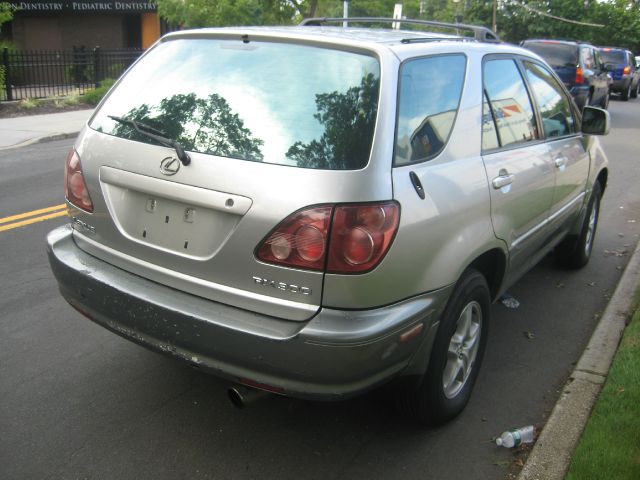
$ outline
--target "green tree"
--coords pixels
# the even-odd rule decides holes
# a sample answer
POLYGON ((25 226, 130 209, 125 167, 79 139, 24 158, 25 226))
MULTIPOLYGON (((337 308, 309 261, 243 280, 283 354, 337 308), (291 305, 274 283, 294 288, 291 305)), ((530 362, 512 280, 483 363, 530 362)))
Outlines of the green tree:
POLYGON ((293 24, 297 19, 316 15, 318 0, 167 0, 157 0, 158 11, 160 15, 172 22, 189 28, 213 26, 293 24))
MULTIPOLYGON (((505 41, 516 43, 528 38, 556 38, 573 39, 591 42, 597 45, 614 45, 628 48, 634 51, 640 50, 640 9, 634 0, 613 0, 605 2, 594 0, 587 2, 572 0, 523 0, 505 1, 499 0, 497 15, 498 34, 505 41), (588 25, 580 25, 573 22, 578 22, 605 25, 600 27, 588 25), (568 21, 552 18, 548 15, 564 18, 568 21)), ((464 14, 465 22, 490 26, 492 22, 492 14, 493 0, 466 0, 464 14)))

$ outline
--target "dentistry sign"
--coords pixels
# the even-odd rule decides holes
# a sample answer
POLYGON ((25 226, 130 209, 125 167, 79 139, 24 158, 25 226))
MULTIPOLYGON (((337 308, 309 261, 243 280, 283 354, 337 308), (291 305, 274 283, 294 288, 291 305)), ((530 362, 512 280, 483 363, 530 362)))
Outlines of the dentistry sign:
POLYGON ((40 14, 61 13, 148 13, 157 11, 155 3, 140 1, 103 1, 32 1, 10 2, 11 8, 17 13, 36 13, 40 14))

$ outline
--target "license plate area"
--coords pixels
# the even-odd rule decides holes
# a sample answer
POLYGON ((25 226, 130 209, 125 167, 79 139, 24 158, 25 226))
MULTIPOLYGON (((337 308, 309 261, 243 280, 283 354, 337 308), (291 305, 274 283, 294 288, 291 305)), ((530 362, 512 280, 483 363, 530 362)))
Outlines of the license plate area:
POLYGON ((233 232, 241 216, 234 213, 178 201, 174 199, 137 191, 115 185, 103 184, 103 189, 110 213, 119 231, 130 240, 156 249, 191 258, 204 260, 212 257, 233 232))

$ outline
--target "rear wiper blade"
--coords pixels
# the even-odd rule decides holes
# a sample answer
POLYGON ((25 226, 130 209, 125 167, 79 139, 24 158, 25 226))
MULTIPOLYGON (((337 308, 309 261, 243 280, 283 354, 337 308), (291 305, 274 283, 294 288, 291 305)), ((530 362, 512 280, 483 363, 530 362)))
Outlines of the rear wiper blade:
POLYGON ((173 148, 176 152, 179 159, 184 166, 190 165, 191 159, 179 142, 166 136, 158 130, 144 123, 121 117, 108 115, 108 117, 120 123, 131 126, 134 130, 140 134, 152 139, 165 146, 173 148))

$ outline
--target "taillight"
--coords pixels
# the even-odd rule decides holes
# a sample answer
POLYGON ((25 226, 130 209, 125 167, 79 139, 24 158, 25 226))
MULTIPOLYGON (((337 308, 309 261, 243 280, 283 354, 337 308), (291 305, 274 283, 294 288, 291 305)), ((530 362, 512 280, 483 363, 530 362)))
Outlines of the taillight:
POLYGON ((67 156, 65 164, 65 196, 68 201, 75 206, 90 213, 93 212, 93 206, 83 175, 79 157, 76 151, 72 149, 67 156))
POLYGON ((576 70, 576 75, 575 82, 576 84, 580 84, 584 83, 584 73, 582 68, 581 67, 577 67, 576 70))
POLYGON ((332 225, 327 271, 329 273, 358 273, 368 271, 377 266, 387 252, 396 233, 399 221, 399 205, 393 201, 379 204, 365 205, 345 205, 336 207, 332 225))
POLYGON ((260 260, 271 263, 314 270, 324 270, 327 237, 333 206, 320 206, 303 210, 293 214, 278 225, 258 248, 256 254, 260 260))
POLYGON ((623 74, 627 74, 627 75, 631 73, 631 69, 630 66, 625 66, 623 70, 623 74))
POLYGON ((387 252, 396 233, 399 221, 399 205, 393 201, 384 203, 310 207, 293 214, 278 225, 256 249, 256 255, 259 260, 280 265, 322 271, 326 269, 328 273, 361 273, 372 269, 377 266, 387 252))

